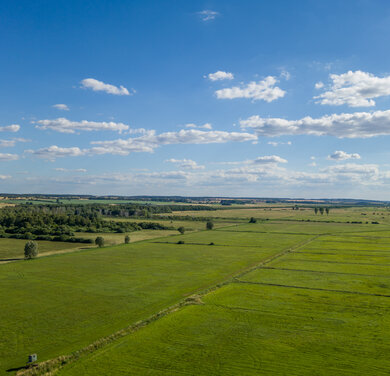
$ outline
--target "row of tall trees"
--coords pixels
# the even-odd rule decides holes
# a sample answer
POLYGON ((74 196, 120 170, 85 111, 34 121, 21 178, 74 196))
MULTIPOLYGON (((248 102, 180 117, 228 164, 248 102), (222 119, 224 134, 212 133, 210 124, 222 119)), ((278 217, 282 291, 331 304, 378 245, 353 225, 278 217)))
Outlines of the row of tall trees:
POLYGON ((325 212, 328 216, 330 211, 329 207, 314 207, 314 211, 316 215, 317 215, 319 212, 322 216, 325 212))

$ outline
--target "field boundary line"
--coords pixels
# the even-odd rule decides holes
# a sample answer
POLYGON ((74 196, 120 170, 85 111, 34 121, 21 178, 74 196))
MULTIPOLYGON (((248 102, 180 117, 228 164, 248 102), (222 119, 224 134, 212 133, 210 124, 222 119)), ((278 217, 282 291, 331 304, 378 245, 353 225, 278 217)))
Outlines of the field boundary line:
POLYGON ((333 292, 351 294, 370 296, 386 297, 390 299, 390 295, 377 293, 370 293, 355 291, 341 290, 337 290, 321 288, 303 286, 289 285, 262 282, 242 281, 243 280, 236 279, 236 283, 242 284, 261 285, 277 287, 278 287, 301 289, 319 291, 333 292))
POLYGON ((35 367, 27 368, 21 368, 16 374, 16 376, 52 376, 64 366, 78 360, 80 357, 88 355, 121 338, 131 334, 140 329, 170 314, 175 312, 184 307, 190 305, 199 305, 203 304, 201 297, 222 287, 235 282, 236 279, 273 261, 278 258, 283 256, 317 239, 320 235, 314 237, 287 248, 278 253, 267 258, 258 263, 227 277, 222 281, 218 283, 201 290, 199 289, 194 292, 189 293, 188 296, 177 303, 166 308, 146 318, 115 332, 109 336, 103 337, 86 346, 67 355, 63 355, 38 363, 35 367))
POLYGON ((328 260, 320 260, 300 259, 286 259, 286 261, 291 261, 310 262, 325 263, 338 264, 342 264, 361 265, 367 265, 382 266, 389 267, 390 269, 390 264, 376 263, 367 263, 351 262, 347 262, 328 260))
POLYGON ((386 278, 390 278, 390 276, 388 275, 377 275, 358 273, 348 273, 344 272, 326 271, 320 271, 305 269, 282 268, 278 267, 271 267, 265 266, 261 269, 270 270, 280 270, 284 271, 305 272, 311 273, 330 274, 350 275, 359 276, 375 277, 386 278))

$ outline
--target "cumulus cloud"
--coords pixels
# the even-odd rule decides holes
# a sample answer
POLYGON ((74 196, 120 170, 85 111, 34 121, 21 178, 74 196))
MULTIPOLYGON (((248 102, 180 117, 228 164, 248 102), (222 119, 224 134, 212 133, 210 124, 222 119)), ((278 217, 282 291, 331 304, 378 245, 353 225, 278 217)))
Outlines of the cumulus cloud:
POLYGON ((353 153, 349 154, 343 151, 335 151, 335 152, 327 157, 327 159, 332 160, 340 161, 344 160, 353 159, 359 159, 362 157, 357 153, 353 153))
POLYGON ((232 73, 223 71, 216 71, 218 72, 208 74, 208 79, 212 81, 229 80, 230 80, 234 79, 234 75, 232 73))
POLYGON ((14 132, 14 133, 19 131, 20 130, 20 126, 16 124, 11 124, 13 125, 5 126, 0 127, 0 132, 14 132))
POLYGON ((98 122, 82 120, 83 121, 71 121, 65 118, 59 118, 55 119, 48 119, 40 120, 33 123, 37 124, 36 128, 44 130, 50 129, 62 133, 74 133, 77 131, 101 131, 105 130, 116 131, 120 132, 129 130, 129 126, 123 123, 109 122, 98 122))
MULTIPOLYGON (((332 83, 327 91, 313 98, 319 100, 315 103, 319 103, 323 105, 343 105, 345 104, 351 107, 370 107, 375 106, 375 102, 372 98, 390 95, 390 76, 381 77, 377 77, 372 74, 358 70, 354 72, 352 70, 340 75, 332 74, 330 76, 332 83)), ((317 89, 322 88, 324 85, 320 82, 315 85, 317 89)))
POLYGON ((206 129, 210 130, 212 129, 212 125, 210 123, 206 123, 202 125, 199 126, 193 123, 190 123, 185 125, 186 128, 191 128, 206 129))
POLYGON ((146 134, 136 138, 120 139, 109 141, 95 141, 90 144, 99 145, 92 148, 90 153, 99 154, 104 154, 109 153, 113 154, 126 155, 132 152, 152 152, 158 147, 162 145, 177 144, 202 144, 217 143, 236 142, 253 141, 257 139, 257 136, 252 134, 240 132, 210 131, 204 131, 193 129, 186 130, 181 130, 178 132, 167 132, 160 134, 156 134, 155 131, 150 131, 146 134))
POLYGON ((168 162, 176 164, 181 168, 191 170, 198 170, 203 169, 206 167, 202 165, 198 165, 197 162, 194 161, 189 159, 182 159, 180 160, 172 158, 165 161, 168 162))
POLYGON ((101 91, 105 92, 109 94, 118 95, 125 95, 127 96, 132 94, 136 91, 132 90, 131 89, 131 94, 129 91, 126 87, 122 86, 122 85, 118 87, 114 85, 104 83, 104 82, 97 80, 93 78, 86 78, 88 79, 83 79, 81 82, 82 87, 85 88, 91 89, 94 91, 101 91))
POLYGON ((25 152, 30 154, 36 157, 53 161, 57 158, 64 157, 76 157, 85 155, 87 151, 86 150, 82 150, 78 147, 68 147, 70 148, 59 147, 53 144, 52 146, 35 150, 26 150, 25 152))
POLYGON ((0 153, 0 161, 13 161, 19 159, 19 156, 15 154, 5 153, 0 153))
POLYGON ((367 138, 382 135, 390 135, 390 110, 385 111, 349 113, 327 115, 319 118, 306 117, 298 120, 288 120, 280 118, 263 118, 256 115, 244 120, 240 121, 240 124, 243 129, 253 129, 258 135, 265 136, 300 135, 333 136, 341 138, 367 138))
POLYGON ((54 168, 55 171, 62 172, 79 172, 86 173, 87 171, 86 169, 82 168, 75 169, 59 168, 54 168))
POLYGON ((362 184, 366 184, 377 181, 381 176, 378 165, 372 164, 360 164, 349 163, 342 165, 336 165, 328 167, 322 170, 324 172, 334 176, 340 178, 340 177, 349 179, 353 181, 358 181, 362 184))
POLYGON ((289 162, 287 160, 276 155, 272 155, 268 156, 262 156, 252 160, 237 161, 233 162, 222 162, 222 164, 231 165, 251 165, 272 164, 285 163, 289 162))
POLYGON ((65 104, 55 104, 51 107, 58 109, 58 110, 69 111, 69 107, 65 104))
POLYGON ((227 99, 246 98, 254 100, 263 100, 267 102, 271 102, 279 98, 283 98, 286 92, 275 85, 278 81, 275 77, 271 76, 267 76, 264 80, 256 82, 254 81, 240 87, 238 86, 217 90, 215 93, 218 99, 227 99))
POLYGON ((209 10, 204 10, 197 13, 200 17, 202 21, 207 21, 214 20, 219 14, 220 13, 215 11, 209 10))

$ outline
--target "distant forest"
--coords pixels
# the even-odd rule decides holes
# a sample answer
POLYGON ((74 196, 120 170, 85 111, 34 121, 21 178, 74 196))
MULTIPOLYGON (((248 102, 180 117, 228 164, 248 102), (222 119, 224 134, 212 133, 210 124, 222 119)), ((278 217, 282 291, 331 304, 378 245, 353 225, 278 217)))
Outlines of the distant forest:
POLYGON ((206 206, 179 205, 121 204, 114 205, 110 204, 59 205, 52 204, 44 205, 31 205, 25 204, 12 207, 6 207, 0 210, 0 237, 7 237, 23 239, 46 240, 90 243, 92 240, 74 237, 76 232, 88 232, 92 233, 107 232, 125 233, 145 229, 170 229, 172 228, 159 223, 145 222, 132 222, 109 220, 117 217, 147 219, 157 214, 170 213, 174 211, 216 210, 206 206))

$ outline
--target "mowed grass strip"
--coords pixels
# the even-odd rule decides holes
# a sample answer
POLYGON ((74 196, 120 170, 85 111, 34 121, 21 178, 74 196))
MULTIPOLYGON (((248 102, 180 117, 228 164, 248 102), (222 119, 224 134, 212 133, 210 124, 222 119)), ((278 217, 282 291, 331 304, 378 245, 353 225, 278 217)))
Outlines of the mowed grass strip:
POLYGON ((187 235, 171 237, 158 240, 162 242, 176 243, 179 241, 183 241, 187 244, 207 244, 214 243, 214 245, 223 246, 247 246, 251 247, 253 246, 266 249, 276 247, 283 248, 287 247, 291 244, 291 240, 295 238, 295 243, 299 243, 314 236, 291 234, 292 235, 279 234, 253 233, 222 231, 205 231, 197 233, 192 233, 187 235))
POLYGON ((247 274, 239 279, 240 281, 258 283, 271 284, 275 284, 308 288, 343 291, 347 293, 379 294, 390 296, 390 278, 378 276, 374 277, 361 275, 357 276, 348 275, 348 274, 325 273, 284 270, 261 268, 247 274))
POLYGON ((387 375, 390 365, 387 355, 390 349, 390 307, 388 298, 306 290, 296 290, 270 286, 236 284, 225 286, 203 297, 204 304, 185 307, 100 350, 65 367, 58 374, 62 376, 95 375, 235 375, 290 375, 294 376, 309 375, 387 375))
POLYGON ((112 245, 123 244, 126 235, 130 236, 130 241, 134 242, 152 239, 164 237, 166 236, 177 235, 179 231, 173 230, 142 230, 126 233, 97 233, 77 232, 75 236, 94 240, 99 236, 103 237, 105 241, 105 245, 112 245))
POLYGON ((390 276, 390 272, 389 265, 383 265, 373 264, 367 265, 367 263, 361 264, 363 263, 333 262, 329 262, 325 260, 320 260, 312 261, 308 260, 286 257, 285 258, 276 260, 272 263, 273 267, 301 270, 308 270, 324 272, 335 272, 357 274, 364 274, 376 276, 390 276))
MULTIPOLYGON (((37 353, 41 361, 74 351, 173 304, 196 291, 217 283, 242 270, 282 251, 285 246, 292 246, 297 243, 297 236, 291 236, 290 240, 280 244, 274 241, 274 234, 261 241, 270 243, 266 248, 235 246, 231 247, 167 244, 156 244, 144 242, 71 253, 28 261, 0 265, 0 300, 3 304, 0 313, 0 372, 26 364, 26 354, 37 353)), ((212 237, 213 231, 206 232, 212 237)))
MULTIPOLYGON (((389 226, 367 225, 344 223, 327 223, 305 222, 295 221, 258 221, 257 223, 245 224, 231 228, 229 231, 260 232, 269 232, 292 233, 297 234, 301 233, 308 234, 340 234, 341 236, 348 235, 356 235, 361 233, 364 231, 367 236, 370 236, 370 229, 375 230, 375 235, 380 227, 384 232, 389 230, 389 226)), ((220 230, 224 232, 224 229, 220 230)))
POLYGON ((370 264, 388 266, 390 274, 390 259, 387 254, 381 253, 377 253, 373 255, 349 252, 349 253, 317 253, 298 253, 292 253, 288 255, 288 260, 294 260, 322 262, 337 263, 355 263, 370 264))
MULTIPOLYGON (((24 258, 24 246, 28 240, 20 239, 0 238, 0 262, 24 258)), ((86 244, 78 243, 59 242, 44 241, 36 241, 38 245, 38 250, 40 256, 50 253, 63 252, 69 250, 76 250, 81 248, 85 248, 91 245, 86 244)))

